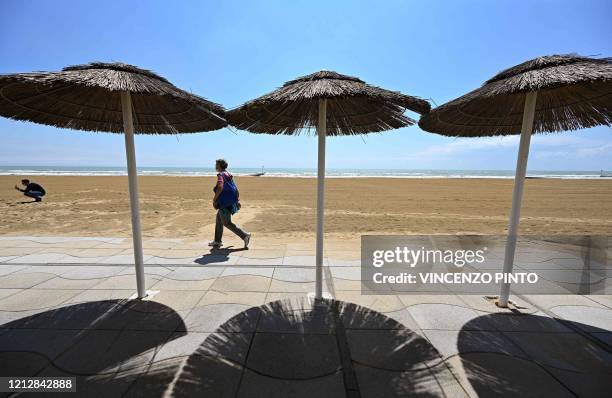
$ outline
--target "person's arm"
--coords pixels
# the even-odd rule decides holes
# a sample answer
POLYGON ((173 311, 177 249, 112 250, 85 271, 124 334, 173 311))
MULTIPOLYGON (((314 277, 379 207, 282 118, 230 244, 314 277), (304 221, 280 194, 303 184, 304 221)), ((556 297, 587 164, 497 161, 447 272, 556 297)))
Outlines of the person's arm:
POLYGON ((21 192, 25 192, 25 190, 24 189, 20 189, 17 185, 15 185, 15 189, 21 192))
POLYGON ((223 179, 220 174, 219 176, 218 174, 217 186, 216 184, 215 192, 213 200, 213 206, 216 210, 217 206, 217 201, 223 189, 224 185, 223 179))

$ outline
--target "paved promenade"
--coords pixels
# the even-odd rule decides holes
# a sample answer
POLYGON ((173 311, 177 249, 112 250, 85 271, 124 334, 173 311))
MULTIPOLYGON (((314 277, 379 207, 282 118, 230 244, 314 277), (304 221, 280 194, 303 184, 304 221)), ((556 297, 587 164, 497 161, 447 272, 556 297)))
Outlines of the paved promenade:
POLYGON ((72 238, 0 237, 0 376, 77 376, 77 393, 66 396, 91 397, 180 396, 241 397, 374 397, 439 396, 602 397, 612 391, 612 295, 526 295, 512 298, 516 305, 510 309, 500 309, 480 295, 361 295, 359 253, 335 251, 325 253, 324 290, 332 298, 314 303, 307 294, 314 291, 314 256, 302 247, 270 246, 264 250, 233 248, 211 252, 202 245, 185 243, 180 240, 145 240, 146 285, 153 295, 143 300, 131 300, 136 285, 129 238, 72 238))

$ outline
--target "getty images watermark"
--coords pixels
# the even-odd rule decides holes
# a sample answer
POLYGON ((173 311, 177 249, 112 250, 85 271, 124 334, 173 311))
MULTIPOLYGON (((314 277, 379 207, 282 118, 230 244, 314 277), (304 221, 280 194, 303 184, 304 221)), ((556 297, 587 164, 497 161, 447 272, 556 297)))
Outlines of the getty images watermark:
POLYGON ((434 293, 487 294, 497 294, 502 283, 510 283, 514 292, 520 294, 609 294, 611 290, 607 284, 607 273, 612 272, 608 259, 610 251, 609 238, 600 236, 544 237, 525 236, 519 239, 512 273, 503 273, 505 236, 492 236, 422 235, 418 236, 362 236, 361 285, 363 294, 430 294, 434 293))

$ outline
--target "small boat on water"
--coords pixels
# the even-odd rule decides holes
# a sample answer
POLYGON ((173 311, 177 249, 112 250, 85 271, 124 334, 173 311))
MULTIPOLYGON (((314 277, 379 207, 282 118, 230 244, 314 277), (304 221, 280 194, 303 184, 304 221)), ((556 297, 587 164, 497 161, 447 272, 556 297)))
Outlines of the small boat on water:
POLYGON ((603 170, 601 170, 600 177, 603 178, 612 178, 612 172, 610 173, 608 173, 603 170))
POLYGON ((261 176, 265 175, 264 166, 262 166, 261 172, 256 173, 249 175, 252 176, 261 176))

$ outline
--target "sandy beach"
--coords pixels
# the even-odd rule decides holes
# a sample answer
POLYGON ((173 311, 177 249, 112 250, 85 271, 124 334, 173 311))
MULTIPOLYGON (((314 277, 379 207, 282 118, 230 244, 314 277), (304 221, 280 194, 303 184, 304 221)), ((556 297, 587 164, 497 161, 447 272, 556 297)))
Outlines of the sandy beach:
MULTIPOLYGON (((361 234, 504 234, 511 201, 512 179, 408 179, 332 178, 327 180, 326 213, 326 241, 332 245, 358 245, 361 234)), ((0 234, 20 235, 111 236, 129 236, 130 223, 127 176, 38 176, 29 178, 44 185, 48 193, 42 203, 33 203, 12 188, 21 178, 12 176, 0 176, 0 211, 2 215, 0 234)), ((526 183, 522 214, 521 232, 525 234, 612 234, 612 180, 571 180, 529 179, 526 183)), ((234 220, 255 235, 259 242, 274 241, 314 243, 316 180, 307 178, 279 178, 236 177, 243 207, 234 220)), ((214 177, 201 177, 144 176, 139 178, 143 232, 145 238, 181 238, 187 240, 207 240, 212 237, 214 214, 211 204, 211 195, 214 177)), ((236 240, 228 234, 226 240, 236 240)))

